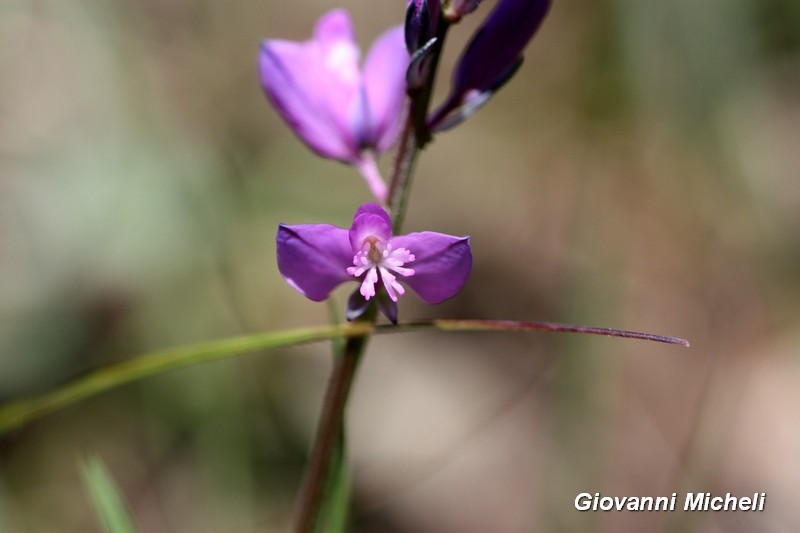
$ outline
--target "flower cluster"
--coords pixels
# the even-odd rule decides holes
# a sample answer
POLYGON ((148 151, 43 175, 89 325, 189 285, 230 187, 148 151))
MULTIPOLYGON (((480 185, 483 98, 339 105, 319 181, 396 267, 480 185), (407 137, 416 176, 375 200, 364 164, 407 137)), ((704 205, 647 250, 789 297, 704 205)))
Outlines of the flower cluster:
MULTIPOLYGON (((438 304, 460 293, 470 276, 473 261, 469 238, 428 231, 400 234, 417 157, 435 136, 464 122, 491 99, 520 69, 523 51, 548 14, 552 0, 498 0, 465 46, 454 68, 449 95, 433 107, 434 87, 447 33, 465 17, 480 10, 481 0, 406 0, 405 24, 386 31, 372 46, 362 67, 350 17, 344 10, 332 10, 318 21, 311 39, 301 43, 269 39, 262 43, 259 61, 261 80, 266 96, 297 135, 315 154, 355 166, 364 176, 377 202, 359 205, 348 228, 326 224, 279 225, 276 238, 278 268, 285 282, 312 301, 326 300, 339 285, 352 281, 358 286, 347 299, 345 318, 366 323, 368 328, 348 327, 349 338, 335 347, 336 358, 299 507, 297 531, 316 531, 328 497, 325 490, 341 474, 341 439, 348 393, 367 338, 380 312, 393 324, 398 324, 398 302, 410 288, 427 304, 438 304), (399 138, 389 185, 378 172, 377 157, 391 148, 399 138)), ((568 332, 641 339, 689 346, 685 340, 640 332, 548 322, 525 322, 502 320, 437 320, 426 323, 440 328, 568 332)), ((338 492, 330 499, 340 501, 338 492)))
MULTIPOLYGON (((259 67, 262 86, 268 98, 282 117, 304 143, 318 155, 355 166, 362 174, 378 202, 386 201, 387 189, 376 164, 376 158, 391 148, 397 139, 404 116, 410 53, 416 53, 432 40, 442 36, 447 27, 478 8, 480 0, 407 0, 405 27, 393 27, 378 38, 369 52, 362 69, 351 20, 346 10, 336 9, 326 14, 317 22, 312 39, 301 43, 275 39, 262 41, 259 57, 259 67)), ((468 118, 513 76, 520 64, 522 51, 539 27, 550 6, 550 0, 500 0, 464 50, 454 72, 451 91, 445 102, 427 119, 430 131, 446 130, 468 118)))
MULTIPOLYGON (((435 72, 444 37, 451 26, 479 8, 480 0, 407 0, 404 26, 393 27, 376 39, 362 65, 349 13, 337 8, 318 20, 311 39, 302 43, 276 39, 262 41, 259 57, 260 79, 267 98, 298 137, 317 155, 352 165, 360 171, 378 203, 388 203, 388 188, 378 169, 377 158, 394 146, 410 108, 408 135, 415 135, 415 149, 424 146, 434 134, 448 129, 466 120, 512 77, 521 63, 523 49, 539 27, 550 6, 550 0, 500 0, 466 46, 456 66, 449 95, 435 111, 428 113, 435 72)), ((324 300, 338 284, 352 279, 360 284, 347 303, 347 317, 354 320, 374 304, 394 323, 397 319, 397 302, 409 286, 426 302, 435 304, 453 296, 465 285, 473 262, 468 238, 428 232, 394 236, 391 217, 380 205, 370 203, 359 206, 349 230, 326 224, 280 225, 277 236, 278 267, 286 282, 312 300, 324 300)))

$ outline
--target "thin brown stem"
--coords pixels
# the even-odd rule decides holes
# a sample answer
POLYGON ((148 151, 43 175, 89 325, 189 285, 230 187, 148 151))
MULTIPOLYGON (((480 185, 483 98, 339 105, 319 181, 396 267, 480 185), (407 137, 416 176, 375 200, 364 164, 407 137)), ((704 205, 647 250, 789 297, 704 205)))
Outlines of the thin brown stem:
POLYGON ((408 194, 416 160, 419 151, 412 118, 410 114, 404 127, 396 156, 394 169, 390 183, 388 203, 392 218, 394 231, 398 232, 402 225, 407 207, 408 194))
POLYGON ((314 531, 322 510, 326 487, 332 471, 332 459, 344 428, 344 416, 348 398, 362 354, 368 340, 366 336, 348 338, 341 357, 335 359, 333 371, 329 380, 315 441, 306 471, 304 483, 299 498, 295 531, 299 533, 309 533, 314 531))
POLYGON ((437 32, 437 39, 429 59, 430 63, 430 69, 423 86, 409 93, 410 107, 407 119, 401 135, 400 142, 396 155, 394 168, 390 181, 387 203, 391 212, 394 232, 398 234, 404 221, 416 160, 419 152, 431 139, 431 135, 427 125, 427 117, 436 76, 446 35, 449 28, 449 22, 441 20, 437 32))
MULTIPOLYGON (((298 505, 296 531, 302 533, 313 531, 320 518, 325 498, 325 490, 333 473, 333 460, 337 446, 341 443, 344 430, 344 412, 357 367, 368 339, 368 335, 349 338, 340 357, 335 359, 333 372, 328 385, 317 432, 298 505)), ((442 22, 437 30, 437 39, 431 60, 430 71, 421 90, 410 95, 410 110, 401 137, 389 186, 387 202, 391 211, 394 232, 399 232, 407 207, 411 181, 417 156, 420 150, 430 139, 426 121, 434 81, 448 24, 442 22)), ((376 316, 374 306, 361 319, 374 325, 376 316)))

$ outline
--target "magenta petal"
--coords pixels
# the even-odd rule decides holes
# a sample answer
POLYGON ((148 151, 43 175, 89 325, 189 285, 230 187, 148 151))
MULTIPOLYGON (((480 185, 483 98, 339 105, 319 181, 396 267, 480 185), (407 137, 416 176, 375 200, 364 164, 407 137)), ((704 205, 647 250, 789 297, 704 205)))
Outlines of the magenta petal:
MULTIPOLYGON (((343 42, 355 43, 355 33, 352 22, 348 12, 343 9, 334 9, 322 16, 315 25, 314 30, 314 40, 320 44, 327 55, 334 48, 338 46, 343 42)), ((357 69, 358 59, 357 55, 352 62, 352 66, 357 69)))
POLYGON ((262 41, 259 57, 259 68, 263 90, 282 117, 302 140, 318 155, 351 163, 358 160, 360 149, 351 121, 352 111, 360 106, 362 79, 359 69, 359 51, 354 39, 349 15, 344 10, 333 10, 321 18, 316 25, 314 39, 301 43, 279 40, 262 41))
POLYGON ((365 203, 358 207, 354 215, 354 220, 360 216, 364 214, 374 214, 380 216, 390 227, 391 232, 391 219, 388 213, 384 208, 377 204, 373 203, 365 203))
POLYGON ((318 155, 356 165, 363 160, 362 153, 366 150, 378 153, 388 150, 397 138, 402 120, 405 98, 405 74, 410 60, 403 44, 403 31, 400 26, 383 34, 373 46, 362 73, 359 67, 360 54, 349 14, 344 9, 334 9, 320 18, 315 27, 313 38, 301 43, 279 40, 267 40, 262 42, 259 58, 260 77, 265 93, 282 117, 302 140, 318 155))
POLYGON ((352 225, 349 232, 349 241, 351 245, 351 253, 357 252, 361 249, 364 239, 374 235, 380 240, 385 242, 390 240, 392 235, 392 226, 391 219, 387 212, 377 204, 371 203, 367 203, 360 206, 357 210, 354 216, 352 225))
POLYGON ((259 58, 259 67, 262 86, 268 98, 285 121, 305 144, 320 156, 349 162, 358 158, 358 152, 351 143, 349 136, 328 109, 328 95, 323 92, 334 83, 325 69, 321 68, 320 59, 309 44, 302 44, 279 40, 262 41, 259 58))
POLYGON ((314 30, 314 38, 321 57, 321 67, 330 74, 329 84, 314 88, 323 94, 327 100, 327 112, 339 126, 354 154, 358 154, 362 146, 363 131, 368 126, 369 114, 363 94, 363 80, 359 65, 360 52, 355 39, 355 34, 349 13, 343 9, 334 9, 319 19, 314 30))
POLYGON ((347 268, 352 265, 353 254, 349 242, 347 230, 327 224, 286 225, 280 224, 277 235, 277 260, 280 273, 290 285, 310 299, 316 301, 324 300, 337 285, 352 278, 347 274, 347 268))
POLYGON ((393 238, 391 242, 394 249, 405 248, 415 255, 415 260, 405 265, 415 271, 414 275, 400 278, 409 286, 428 304, 437 304, 453 296, 463 288, 471 272, 472 258, 468 237, 457 237, 434 232, 418 232, 393 238))
POLYGON ((410 59, 404 43, 404 35, 402 26, 397 26, 382 34, 374 44, 367 57, 364 68, 364 85, 369 106, 371 126, 370 136, 365 139, 367 144, 376 148, 379 153, 388 150, 395 142, 402 122, 406 96, 406 73, 410 59))

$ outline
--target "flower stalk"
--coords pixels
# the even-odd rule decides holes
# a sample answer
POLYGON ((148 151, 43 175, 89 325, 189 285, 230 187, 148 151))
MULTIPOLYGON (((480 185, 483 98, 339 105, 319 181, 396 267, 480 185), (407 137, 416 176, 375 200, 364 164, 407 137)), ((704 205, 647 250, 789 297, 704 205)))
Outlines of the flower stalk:
POLYGON ((432 137, 427 124, 427 120, 434 83, 446 36, 450 23, 443 19, 439 19, 433 48, 430 54, 428 72, 420 88, 409 89, 410 108, 408 116, 400 138, 399 144, 396 154, 394 167, 389 182, 389 192, 387 202, 392 218, 394 231, 399 232, 404 221, 416 161, 419 151, 425 147, 432 137))
MULTIPOLYGON (((315 439, 298 502, 295 531, 299 533, 309 533, 315 530, 322 514, 326 486, 330 486, 330 480, 335 474, 333 463, 336 447, 342 440, 346 407, 357 369, 369 339, 369 332, 362 336, 349 338, 340 356, 335 358, 333 370, 327 388, 315 439)), ((389 184, 387 203, 391 214, 393 232, 398 233, 401 229, 407 208, 412 178, 418 153, 432 138, 427 126, 427 118, 436 73, 449 23, 440 19, 437 29, 436 41, 431 53, 429 70, 421 88, 409 91, 410 109, 400 139, 389 184)), ((377 316, 374 303, 359 320, 372 324, 376 321, 377 316)))
MULTIPOLYGON (((313 532, 317 529, 322 514, 326 488, 332 485, 331 481, 336 473, 334 462, 338 446, 343 444, 345 409, 358 367, 370 335, 347 338, 341 354, 334 358, 334 367, 330 377, 323 404, 315 440, 306 471, 304 484, 299 496, 295 529, 299 533, 313 532)), ((374 322, 375 316, 374 310, 363 317, 369 323, 374 322)), ((346 468, 346 462, 338 467, 346 468)))

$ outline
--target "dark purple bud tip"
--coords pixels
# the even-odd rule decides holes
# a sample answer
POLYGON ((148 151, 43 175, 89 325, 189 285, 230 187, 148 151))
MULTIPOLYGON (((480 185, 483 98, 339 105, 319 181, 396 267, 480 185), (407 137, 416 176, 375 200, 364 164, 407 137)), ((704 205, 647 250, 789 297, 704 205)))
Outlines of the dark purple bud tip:
POLYGON ((496 92, 514 73, 519 64, 523 50, 540 26, 550 7, 550 0, 500 0, 486 20, 473 37, 459 60, 454 74, 451 92, 444 105, 434 113, 431 123, 441 121, 477 92, 479 94, 496 92))
POLYGON ((353 321, 362 317, 366 312, 371 304, 363 297, 357 288, 350 296, 348 299, 345 310, 345 318, 349 321, 353 321))
POLYGON ((428 121, 428 129, 434 133, 448 130, 462 123, 473 115, 489 101, 494 94, 514 76, 523 62, 523 58, 521 56, 502 77, 498 79, 494 86, 483 92, 475 90, 469 91, 461 96, 461 102, 447 102, 438 109, 428 121))
POLYGON ((397 325, 398 321, 398 308, 397 303, 390 298, 385 290, 380 290, 376 296, 376 303, 379 310, 392 324, 397 325))
POLYGON ((405 41, 408 52, 412 54, 418 50, 436 35, 437 28, 440 10, 440 0, 409 0, 407 6, 405 21, 405 41))
MULTIPOLYGON (((348 321, 354 321, 358 320, 367 313, 372 303, 365 298, 357 288, 349 297, 345 310, 345 316, 348 321)), ((398 307, 396 302, 391 299, 385 289, 379 288, 372 300, 376 305, 378 310, 395 326, 398 322, 398 307)))
POLYGON ((475 89, 486 90, 494 86, 504 77, 520 56, 527 44, 539 28, 550 6, 550 0, 501 0, 475 35, 460 60, 455 73, 455 87, 464 90, 475 89))

